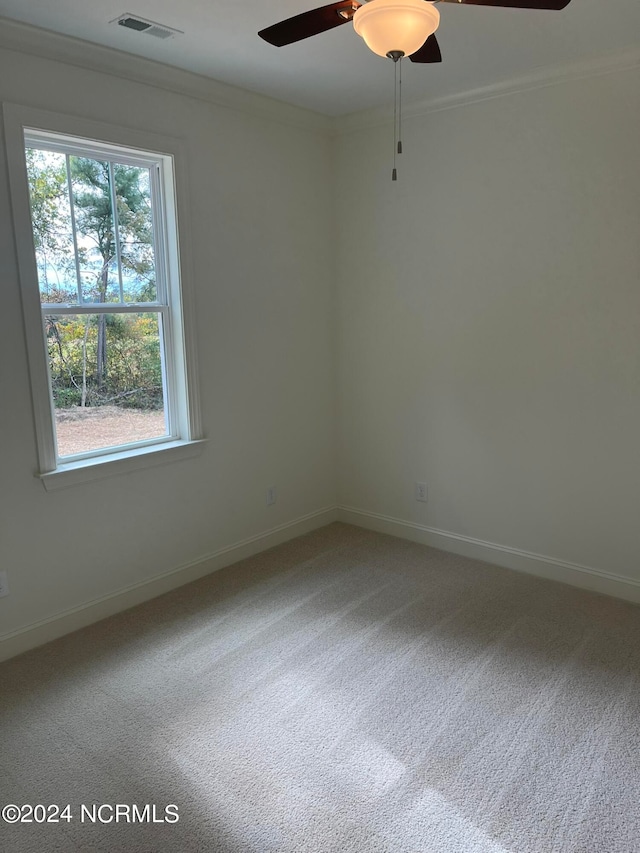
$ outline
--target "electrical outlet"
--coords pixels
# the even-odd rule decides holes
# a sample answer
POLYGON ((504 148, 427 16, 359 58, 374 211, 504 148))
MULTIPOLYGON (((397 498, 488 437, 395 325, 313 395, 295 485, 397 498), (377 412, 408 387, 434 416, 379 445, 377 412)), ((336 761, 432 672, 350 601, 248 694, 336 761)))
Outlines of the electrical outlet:
POLYGON ((426 503, 428 500, 428 492, 426 483, 415 483, 415 497, 417 501, 424 502, 426 503))
POLYGON ((267 487, 266 496, 266 502, 267 506, 273 505, 276 503, 276 499, 277 495, 275 486, 267 487))
POLYGON ((7 571, 0 571, 0 597, 9 595, 8 575, 7 571))

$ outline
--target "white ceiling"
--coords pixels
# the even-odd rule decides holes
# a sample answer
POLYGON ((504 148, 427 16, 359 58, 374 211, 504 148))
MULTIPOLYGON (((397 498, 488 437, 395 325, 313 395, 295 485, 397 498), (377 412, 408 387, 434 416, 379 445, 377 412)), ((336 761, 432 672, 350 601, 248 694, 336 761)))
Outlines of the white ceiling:
MULTIPOLYGON (((335 116, 386 104, 392 99, 393 79, 390 62, 371 53, 349 24, 285 48, 274 48, 256 36, 260 29, 328 1, 324 0, 182 0, 57 0, 0 0, 0 15, 166 63, 325 114, 335 116), (184 31, 184 35, 163 42, 108 23, 126 12, 184 31)), ((561 13, 440 4, 441 22, 437 35, 444 59, 441 65, 403 64, 403 90, 406 101, 429 100, 504 81, 549 66, 557 66, 635 47, 640 43, 640 2, 636 0, 573 0, 561 13)))

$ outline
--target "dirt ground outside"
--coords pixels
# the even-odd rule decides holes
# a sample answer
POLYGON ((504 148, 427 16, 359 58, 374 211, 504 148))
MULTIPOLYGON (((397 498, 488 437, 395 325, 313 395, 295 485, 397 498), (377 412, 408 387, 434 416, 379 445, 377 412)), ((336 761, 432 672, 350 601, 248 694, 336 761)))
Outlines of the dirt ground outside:
POLYGON ((164 411, 119 408, 114 406, 97 407, 56 409, 56 427, 59 456, 65 456, 166 435, 164 411))

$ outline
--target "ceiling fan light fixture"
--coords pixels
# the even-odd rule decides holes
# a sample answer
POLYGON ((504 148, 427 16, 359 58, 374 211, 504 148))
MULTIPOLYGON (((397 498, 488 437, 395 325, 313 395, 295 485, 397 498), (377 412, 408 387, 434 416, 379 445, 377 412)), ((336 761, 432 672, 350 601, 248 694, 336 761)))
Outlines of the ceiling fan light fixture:
POLYGON ((357 9, 353 17, 353 25, 356 32, 373 52, 383 57, 395 52, 408 56, 416 52, 438 28, 440 17, 438 10, 427 0, 370 0, 357 9))

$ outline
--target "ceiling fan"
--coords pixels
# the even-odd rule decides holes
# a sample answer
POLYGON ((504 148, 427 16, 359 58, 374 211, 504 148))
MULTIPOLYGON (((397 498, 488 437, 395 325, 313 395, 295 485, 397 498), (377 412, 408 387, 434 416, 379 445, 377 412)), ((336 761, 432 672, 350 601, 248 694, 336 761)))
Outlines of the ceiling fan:
POLYGON ((571 0, 432 0, 338 0, 331 4, 302 13, 261 30, 258 35, 270 44, 279 47, 293 43, 324 32, 352 21, 356 32, 362 37, 373 52, 397 61, 399 56, 408 56, 411 61, 417 63, 437 63, 442 61, 440 49, 434 34, 439 24, 439 13, 435 6, 439 2, 473 5, 548 10, 562 10, 571 0))
POLYGON ((438 2, 546 10, 562 10, 571 0, 337 0, 329 5, 299 14, 260 31, 258 35, 270 44, 280 47, 305 39, 352 21, 356 33, 361 36, 369 48, 378 55, 392 59, 395 65, 394 116, 394 138, 392 180, 397 181, 396 154, 402 154, 403 147, 400 136, 402 109, 402 90, 401 59, 406 56, 414 63, 440 63, 442 59, 439 45, 434 34, 439 25, 440 15, 436 6, 438 2))

